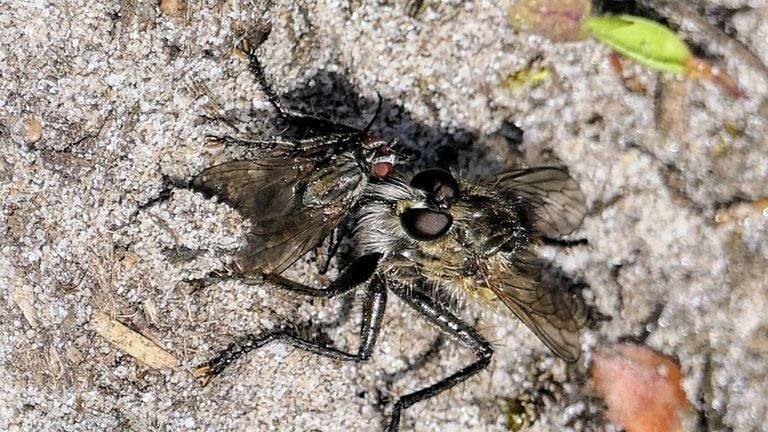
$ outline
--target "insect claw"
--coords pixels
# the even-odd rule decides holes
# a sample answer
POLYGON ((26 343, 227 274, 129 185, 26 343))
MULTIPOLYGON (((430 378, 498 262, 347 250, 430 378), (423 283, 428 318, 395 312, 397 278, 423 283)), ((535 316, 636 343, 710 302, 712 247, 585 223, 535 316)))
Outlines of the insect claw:
POLYGON ((271 22, 261 22, 253 29, 245 34, 237 48, 242 51, 247 55, 253 55, 254 51, 265 42, 272 30, 271 22))
POLYGON ((252 55, 252 51, 251 48, 250 43, 247 38, 243 38, 240 44, 237 48, 238 49, 247 55, 252 55))
POLYGON ((204 387, 208 385, 214 374, 209 364, 204 364, 206 365, 196 368, 192 373, 193 377, 197 379, 201 386, 204 387))
POLYGON ((213 135, 207 135, 206 134, 205 139, 207 146, 212 147, 218 147, 224 144, 224 140, 225 141, 222 137, 213 135))

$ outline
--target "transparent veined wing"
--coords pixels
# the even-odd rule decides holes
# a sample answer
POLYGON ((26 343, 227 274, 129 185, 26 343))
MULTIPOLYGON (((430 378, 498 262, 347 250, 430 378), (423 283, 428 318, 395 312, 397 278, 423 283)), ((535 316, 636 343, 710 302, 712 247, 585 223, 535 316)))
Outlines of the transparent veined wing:
POLYGON ((207 194, 216 196, 240 212, 245 217, 253 221, 264 220, 287 214, 292 210, 295 204, 294 186, 314 170, 314 164, 308 162, 302 169, 296 169, 297 164, 291 159, 280 157, 270 157, 255 161, 233 161, 210 167, 198 175, 191 184, 194 188, 207 194))
POLYGON ((280 274, 299 258, 312 249, 320 245, 347 213, 349 209, 339 206, 331 206, 323 208, 313 208, 297 206, 294 211, 281 217, 255 221, 246 237, 247 241, 244 249, 237 260, 239 266, 245 274, 256 271, 280 274))
POLYGON ((496 175, 482 178, 480 184, 508 195, 520 197, 530 202, 535 209, 538 219, 538 227, 543 235, 552 238, 558 238, 571 233, 582 221, 586 213, 585 199, 578 184, 568 173, 565 169, 556 167, 538 167, 534 168, 513 170, 500 173, 496 175))
POLYGON ((316 171, 316 164, 313 160, 281 157, 267 157, 259 160, 249 161, 234 161, 208 168, 193 180, 193 187, 206 193, 217 196, 230 205, 251 221, 252 227, 247 236, 247 243, 238 260, 242 271, 246 273, 261 271, 280 273, 308 251, 319 245, 349 210, 335 205, 318 208, 305 207, 302 203, 303 185, 311 181, 311 177, 316 171))
POLYGON ((552 352, 566 361, 573 362, 579 358, 581 348, 579 339, 580 325, 583 321, 576 316, 576 311, 584 311, 582 299, 572 296, 569 292, 550 285, 541 283, 541 270, 537 259, 532 257, 516 265, 526 268, 513 270, 505 266, 494 265, 486 268, 488 286, 504 305, 543 341, 552 352))

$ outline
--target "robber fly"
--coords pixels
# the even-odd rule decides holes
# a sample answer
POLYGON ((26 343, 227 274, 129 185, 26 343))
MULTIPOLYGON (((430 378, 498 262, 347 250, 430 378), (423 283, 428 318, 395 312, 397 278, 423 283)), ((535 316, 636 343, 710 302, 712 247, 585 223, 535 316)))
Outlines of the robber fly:
POLYGON ((196 375, 205 382, 245 353, 273 341, 281 341, 317 354, 348 361, 366 361, 371 355, 380 329, 388 292, 393 292, 428 321, 475 352, 478 360, 434 384, 400 397, 394 404, 386 428, 389 432, 398 430, 401 411, 460 383, 487 367, 493 352, 491 345, 473 328, 459 319, 455 312, 442 300, 456 295, 517 317, 557 356, 569 362, 576 361, 580 354, 579 331, 586 317, 582 298, 571 295, 565 288, 547 283, 542 276, 542 261, 536 256, 536 246, 546 238, 557 239, 572 232, 580 223, 586 211, 583 196, 576 182, 561 168, 543 167, 508 171, 473 182, 457 180, 448 171, 432 168, 409 176, 400 171, 382 182, 369 184, 361 199, 354 236, 357 258, 324 290, 289 281, 279 284, 285 288, 305 295, 331 297, 345 293, 368 281, 364 303, 359 347, 356 352, 348 352, 303 338, 288 327, 279 328, 262 335, 248 335, 196 370, 196 375))

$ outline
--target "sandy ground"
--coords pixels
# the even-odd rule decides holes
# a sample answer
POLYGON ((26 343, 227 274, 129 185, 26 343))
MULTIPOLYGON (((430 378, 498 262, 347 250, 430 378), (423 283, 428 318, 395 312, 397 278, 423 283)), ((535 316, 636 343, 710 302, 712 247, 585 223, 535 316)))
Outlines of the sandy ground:
MULTIPOLYGON (((270 288, 227 282, 196 291, 183 281, 222 267, 222 254, 239 246, 246 224, 230 208, 181 189, 168 201, 138 213, 137 208, 160 192, 163 176, 187 179, 211 164, 233 157, 232 150, 207 146, 204 135, 232 131, 203 116, 225 116, 237 124, 269 124, 268 105, 234 48, 244 31, 269 21, 273 30, 261 51, 271 82, 290 102, 361 127, 373 113, 377 92, 382 95, 385 113, 374 127, 388 138, 397 137, 423 154, 426 164, 441 160, 466 176, 488 174, 509 166, 563 163, 580 183, 592 209, 576 236, 588 239, 588 246, 542 250, 543 255, 592 287, 585 293, 595 306, 614 320, 584 334, 584 355, 576 366, 554 359, 531 333, 510 317, 466 315, 497 348, 491 368, 465 384, 404 412, 402 430, 507 430, 507 417, 517 400, 532 408, 533 430, 616 430, 601 418, 602 406, 585 385, 591 350, 649 327, 648 345, 680 360, 689 400, 697 410, 708 412, 710 430, 768 430, 768 275, 768 211, 754 201, 768 197, 768 83, 762 73, 684 22, 684 34, 736 76, 750 98, 733 101, 708 82, 682 82, 629 66, 646 91, 631 91, 609 66, 607 48, 593 41, 558 45, 510 30, 503 13, 512 2, 397 2, 370 5, 363 2, 191 2, 179 10, 161 11, 156 2, 6 2, 0 5, 0 246, 0 376, 0 430, 375 430, 382 418, 381 399, 415 389, 470 362, 473 354, 447 340, 437 356, 394 381, 387 378, 420 358, 438 334, 396 299, 390 300, 382 335, 369 364, 342 364, 274 344, 250 355, 202 389, 188 372, 244 332, 259 332, 285 322, 333 323, 348 314, 348 321, 328 331, 339 346, 353 346, 359 318, 359 301, 306 301, 270 288), (177 368, 152 368, 116 348, 94 330, 99 313, 115 319, 157 343, 180 362, 177 368), (503 84, 516 71, 546 68, 551 76, 537 86, 503 84), (664 307, 657 322, 645 323, 657 304, 664 307), (517 144, 513 123, 523 130, 522 145, 517 144)), ((696 1, 759 58, 768 63, 768 8, 762 0, 724 1, 696 1)), ((290 273, 311 283, 322 284, 311 256, 290 273)))

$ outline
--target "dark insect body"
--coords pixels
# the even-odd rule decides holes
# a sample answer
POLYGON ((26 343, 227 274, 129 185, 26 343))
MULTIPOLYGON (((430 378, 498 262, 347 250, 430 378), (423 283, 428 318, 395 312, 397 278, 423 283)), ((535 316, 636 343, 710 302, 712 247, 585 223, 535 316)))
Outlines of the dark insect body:
MULTIPOLYGON (((576 361, 580 354, 579 331, 586 317, 583 301, 562 287, 546 283, 542 275, 542 263, 535 253, 536 246, 546 238, 559 238, 572 232, 580 223, 586 211, 583 196, 577 184, 563 169, 550 167, 508 171, 473 182, 458 180, 442 169, 428 169, 411 176, 398 172, 383 181, 368 184, 355 213, 356 225, 354 236, 357 258, 325 289, 313 288, 276 275, 268 275, 267 280, 287 290, 304 295, 329 298, 349 292, 366 282, 359 347, 352 353, 300 336, 288 325, 260 335, 247 334, 194 372, 204 385, 241 356, 270 342, 279 341, 321 355, 340 360, 360 362, 370 359, 380 330, 388 292, 392 292, 437 328, 473 351, 477 357, 475 362, 429 386, 402 396, 395 401, 384 429, 397 432, 402 410, 459 384, 488 366, 493 350, 489 343, 440 299, 453 295, 460 295, 502 312, 510 312, 521 320, 558 356, 567 361, 576 361)), ((240 276, 245 283, 263 280, 240 276)))
MULTIPOLYGON (((381 98, 373 119, 362 130, 285 108, 267 81, 258 58, 245 42, 243 46, 252 72, 280 117, 294 127, 304 132, 304 136, 292 138, 282 137, 267 141, 246 140, 230 137, 208 137, 213 141, 257 147, 256 155, 250 160, 231 161, 206 169, 191 182, 193 188, 218 197, 236 209, 252 223, 245 247, 236 261, 236 272, 244 274, 280 274, 301 256, 318 246, 339 227, 355 205, 369 181, 384 179, 392 173, 396 162, 395 140, 388 142, 368 132, 381 111, 381 98)), ((325 268, 343 237, 337 234, 331 242, 325 268)))
POLYGON ((458 294, 498 311, 509 310, 526 324, 556 355, 568 361, 577 361, 580 350, 578 338, 580 307, 562 289, 542 283, 542 262, 534 252, 542 237, 559 238, 572 232, 580 223, 586 211, 583 196, 576 182, 561 168, 542 167, 509 171, 474 182, 456 182, 448 172, 436 169, 422 171, 407 182, 400 177, 369 187, 361 207, 355 241, 359 255, 382 254, 378 271, 390 286, 399 285, 406 290, 441 290, 452 296, 458 294))

